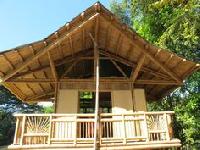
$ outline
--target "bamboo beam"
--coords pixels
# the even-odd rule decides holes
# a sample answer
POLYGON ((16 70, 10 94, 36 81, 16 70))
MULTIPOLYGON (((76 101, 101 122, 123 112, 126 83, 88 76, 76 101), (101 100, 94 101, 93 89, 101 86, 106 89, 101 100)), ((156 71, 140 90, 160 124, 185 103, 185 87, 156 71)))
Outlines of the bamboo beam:
MULTIPOLYGON (((16 51, 20 58, 22 63, 24 62, 24 59, 20 52, 17 50, 16 51)), ((44 93, 45 91, 43 87, 39 82, 38 84, 39 86, 44 93)), ((27 84, 26 84, 29 89, 35 94, 35 91, 32 89, 34 88, 32 88, 27 84)), ((27 67, 30 72, 31 70, 31 69, 28 65, 27 67)), ((33 72, 32 75, 35 79, 36 77, 33 72)), ((39 65, 40 65, 40 64, 39 63, 39 65)))
POLYGON ((58 84, 57 80, 58 82, 58 77, 55 65, 53 59, 51 57, 50 51, 48 51, 48 56, 50 63, 50 65, 53 77, 55 81, 55 89, 54 93, 55 99, 55 106, 54 104, 55 108, 54 109, 56 113, 56 105, 57 101, 58 89, 58 84))
POLYGON ((12 70, 16 69, 15 68, 15 67, 5 54, 2 55, 4 59, 7 63, 11 69, 12 70))
POLYGON ((117 39, 115 51, 115 52, 117 55, 121 47, 122 43, 122 37, 121 33, 120 33, 117 39))
POLYGON ((86 29, 82 28, 82 49, 85 49, 86 42, 85 37, 86 39, 85 34, 85 30, 86 29))
MULTIPOLYGON (((31 44, 29 47, 31 50, 33 55, 35 55, 35 50, 31 44)), ((37 59, 36 60, 41 68, 41 66, 42 66, 40 61, 41 60, 37 59)), ((39 83, 40 86, 43 91, 44 93, 45 91, 45 90, 41 84, 39 83)), ((34 77, 35 78, 36 78, 34 74, 34 71, 32 74, 34 77)), ((32 69, 30 69, 31 71, 29 72, 32 72, 32 69)), ((23 59, 23 61, 24 61, 24 60, 23 59)), ((36 73, 36 72, 35 71, 35 73, 36 73)), ((45 76, 45 73, 44 74, 45 76)), ((24 75, 25 75, 25 74, 24 73, 24 75)))
POLYGON ((33 93, 34 96, 36 94, 32 87, 30 87, 30 86, 27 82, 26 84, 27 88, 33 93))
POLYGON ((192 72, 199 71, 200 69, 200 64, 194 64, 189 70, 182 74, 182 77, 185 78, 191 74, 192 72))
MULTIPOLYGON (((58 47, 60 54, 61 58, 65 57, 64 56, 64 55, 61 44, 59 42, 58 47)), ((56 32, 54 34, 57 39, 59 39, 59 34, 60 33, 56 32)))
POLYGON ((0 72, 0 81, 2 77, 5 76, 5 73, 1 71, 0 72))
POLYGON ((53 96, 55 93, 55 91, 48 91, 48 92, 40 94, 37 94, 32 96, 25 99, 25 101, 34 101, 38 99, 41 99, 42 97, 49 96, 53 96))
MULTIPOLYGON (((57 82, 53 79, 47 79, 43 78, 37 79, 24 78, 22 79, 10 79, 3 83, 6 83, 38 83, 75 83, 73 84, 77 83, 82 82, 87 84, 95 82, 94 81, 94 79, 71 79, 67 78, 61 79, 58 81, 57 82)), ((157 84, 164 85, 162 84, 175 85, 183 85, 183 83, 180 84, 172 80, 137 80, 136 79, 135 84, 157 84)), ((103 82, 112 83, 132 83, 132 80, 124 78, 121 79, 117 78, 100 78, 100 83, 105 83, 103 82)))
POLYGON ((50 51, 48 51, 48 56, 50 63, 50 67, 52 72, 53 78, 56 80, 54 81, 58 81, 58 77, 55 66, 54 62, 51 56, 50 51))
MULTIPOLYGON (((169 61, 173 58, 174 55, 172 53, 167 60, 166 60, 164 64, 167 65, 169 61)), ((154 87, 157 85, 153 85, 155 86, 152 86, 153 87, 149 89, 149 92, 152 92, 157 88, 154 87), (152 90, 153 88, 154 90, 152 90)), ((160 72, 162 69, 160 67, 157 72, 160 72)), ((154 79, 156 77, 151 78, 154 79)), ((156 54, 157 54, 157 53, 156 52, 156 54)), ((156 58, 156 55, 155 56, 156 58)))
POLYGON ((180 85, 180 86, 184 84, 182 83, 178 83, 174 81, 170 81, 160 80, 137 80, 136 79, 135 84, 140 84, 149 85, 153 84, 152 85, 154 84, 161 85, 180 85))
MULTIPOLYGON (((113 28, 114 26, 122 35, 128 37, 126 38, 130 41, 130 45, 131 44, 137 48, 139 50, 146 55, 147 59, 148 58, 161 68, 162 68, 162 70, 166 72, 170 77, 179 83, 182 83, 182 80, 171 70, 165 65, 156 59, 153 54, 150 53, 148 49, 149 49, 149 45, 147 44, 145 45, 139 41, 139 42, 136 43, 138 44, 133 43, 133 41, 136 41, 131 34, 131 37, 129 33, 129 36, 126 31, 125 33, 124 30, 123 31, 121 24, 120 26, 113 24, 113 28)), ((101 15, 103 20, 104 19, 107 23, 108 21, 108 25, 111 21, 111 19, 109 19, 106 17, 102 15, 101 15)))
POLYGON ((111 28, 110 23, 107 27, 107 29, 105 39, 105 44, 104 49, 107 50, 109 45, 110 39, 110 35, 109 37, 111 30, 111 28))
POLYGON ((96 13, 96 14, 92 16, 78 25, 78 26, 75 27, 70 30, 65 34, 58 39, 48 45, 42 49, 34 55, 27 58, 24 62, 19 64, 20 65, 17 65, 15 69, 8 72, 7 73, 2 79, 2 81, 5 81, 16 74, 16 73, 20 71, 29 65, 37 59, 43 55, 48 51, 51 49, 55 48, 56 45, 64 41, 65 39, 73 34, 82 27, 89 23, 90 21, 95 19, 98 15, 99 17, 99 13, 96 13))
MULTIPOLYGON (((29 87, 31 86, 27 83, 25 84, 27 87, 33 94, 34 96, 36 94, 32 87, 29 87)), ((20 52, 16 50, 17 55, 20 57, 22 64, 24 62, 24 58, 23 57, 20 53, 20 52)), ((30 66, 27 66, 28 70, 32 70, 28 67, 30 66)), ((34 76, 33 75, 33 77, 34 77, 34 76)), ((39 86, 40 86, 40 85, 39 84, 39 86)))
MULTIPOLYGON (((33 55, 37 54, 36 53, 36 51, 31 44, 30 46, 29 46, 29 47, 33 55)), ((39 59, 36 59, 36 60, 41 67, 41 61, 40 63, 39 59)))
POLYGON ((136 67, 134 71, 134 68, 133 70, 130 77, 133 83, 134 83, 138 76, 139 72, 141 69, 145 59, 145 55, 142 55, 140 58, 136 67))
POLYGON ((72 57, 73 56, 75 52, 75 49, 74 49, 72 37, 70 35, 69 40, 71 52, 72 57))
POLYGON ((126 54, 126 58, 128 58, 129 59, 132 53, 133 55, 134 53, 134 48, 130 43, 129 48, 126 54))

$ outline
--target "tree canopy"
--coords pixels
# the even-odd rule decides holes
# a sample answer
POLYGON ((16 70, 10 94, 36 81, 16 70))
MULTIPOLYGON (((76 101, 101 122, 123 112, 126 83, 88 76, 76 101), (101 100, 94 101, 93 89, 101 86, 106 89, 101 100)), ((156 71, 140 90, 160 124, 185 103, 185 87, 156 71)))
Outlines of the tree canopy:
MULTIPOLYGON (((174 52, 178 55, 197 62, 200 61, 200 0, 172 0, 123 0, 121 1, 111 1, 111 11, 117 15, 124 23, 128 23, 128 25, 134 29, 139 35, 143 37, 151 43, 160 47, 174 52)), ((176 118, 174 122, 175 130, 175 136, 181 139, 182 143, 186 145, 187 144, 194 145, 193 148, 194 150, 196 145, 200 144, 200 76, 200 72, 196 72, 187 79, 182 87, 177 89, 171 94, 159 102, 150 102, 148 106, 149 106, 149 110, 174 110, 176 114, 176 118)))
POLYGON ((49 113, 53 111, 53 109, 48 107, 43 108, 43 107, 36 104, 31 104, 33 105, 28 104, 17 99, 15 95, 14 95, 5 88, 6 87, 0 86, 0 145, 10 144, 12 142, 15 129, 15 119, 13 116, 14 113, 39 113, 43 112, 45 113, 49 113))

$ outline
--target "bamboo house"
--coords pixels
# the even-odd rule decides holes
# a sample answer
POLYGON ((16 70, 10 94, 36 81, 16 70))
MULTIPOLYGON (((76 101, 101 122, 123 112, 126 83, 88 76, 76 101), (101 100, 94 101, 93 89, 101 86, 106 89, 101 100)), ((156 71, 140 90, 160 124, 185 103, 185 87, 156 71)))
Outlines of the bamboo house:
POLYGON ((18 149, 22 150, 27 149, 79 149, 83 150, 94 149, 156 149, 177 147, 181 147, 181 141, 173 137, 172 120, 173 111, 147 112, 146 101, 158 101, 177 88, 184 84, 183 82, 187 77, 200 68, 198 64, 180 57, 170 51, 162 49, 150 44, 138 35, 129 27, 118 20, 116 16, 99 3, 96 3, 69 22, 43 40, 28 44, 9 50, 0 53, 0 78, 1 84, 7 88, 21 100, 28 103, 33 103, 43 101, 50 101, 54 102, 55 108, 55 114, 16 114, 16 129, 13 144, 9 146, 9 149, 18 149))

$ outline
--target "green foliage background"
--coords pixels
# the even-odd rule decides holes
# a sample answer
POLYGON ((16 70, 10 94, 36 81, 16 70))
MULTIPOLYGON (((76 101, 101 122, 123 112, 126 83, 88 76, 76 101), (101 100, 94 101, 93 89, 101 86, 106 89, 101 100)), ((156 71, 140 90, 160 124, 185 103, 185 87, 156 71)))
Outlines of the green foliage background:
POLYGON ((16 98, 16 97, 5 88, 2 86, 0 86, 0 146, 3 145, 11 144, 13 139, 15 128, 15 119, 13 116, 14 113, 51 113, 54 111, 52 107, 43 107, 35 104, 29 105, 31 104, 24 103, 16 98))
MULTIPOLYGON (((200 60, 200 0, 123 0, 121 1, 111 1, 111 8, 112 12, 118 16, 124 23, 128 23, 139 35, 143 37, 151 43, 160 47, 170 50, 183 57, 187 59, 199 62, 200 60)), ((198 145, 200 145, 200 72, 196 72, 185 81, 185 85, 174 92, 170 95, 165 98, 161 101, 154 102, 150 102, 148 105, 149 110, 175 110, 176 116, 174 123, 175 132, 175 136, 182 140, 183 146, 188 145, 192 146, 188 149, 199 149, 198 145)))

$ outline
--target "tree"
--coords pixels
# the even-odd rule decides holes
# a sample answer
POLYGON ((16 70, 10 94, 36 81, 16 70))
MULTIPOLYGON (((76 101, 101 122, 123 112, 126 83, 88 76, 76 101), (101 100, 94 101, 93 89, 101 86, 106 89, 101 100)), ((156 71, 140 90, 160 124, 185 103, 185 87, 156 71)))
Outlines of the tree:
POLYGON ((16 98, 16 96, 12 94, 12 93, 2 86, 0 86, 0 145, 10 144, 12 142, 15 130, 15 119, 13 116, 14 113, 35 113, 44 112, 43 107, 39 106, 35 104, 29 105, 31 104, 24 103, 16 98))
MULTIPOLYGON (((121 20, 126 23, 126 22, 123 18, 128 16, 131 23, 131 27, 141 36, 148 40, 151 43, 163 48, 168 49, 174 52, 180 56, 182 56, 190 60, 196 61, 200 61, 200 0, 172 0, 123 0, 119 2, 113 1, 111 3, 111 11, 118 15, 121 20), (121 10, 117 9, 119 8, 124 8, 121 10)), ((200 112, 199 114, 200 106, 200 72, 197 72, 185 80, 185 84, 180 88, 176 90, 171 94, 163 99, 162 101, 149 103, 149 110, 174 110, 176 114, 175 123, 174 121, 175 129, 175 134, 184 144, 188 144, 193 145, 200 143, 200 127, 198 122, 200 121, 200 112)))

